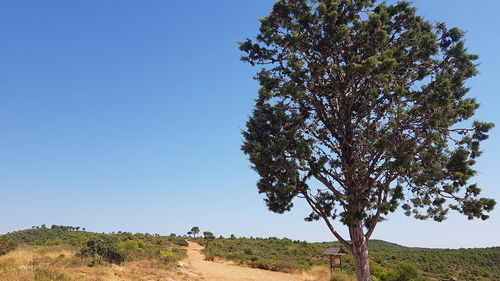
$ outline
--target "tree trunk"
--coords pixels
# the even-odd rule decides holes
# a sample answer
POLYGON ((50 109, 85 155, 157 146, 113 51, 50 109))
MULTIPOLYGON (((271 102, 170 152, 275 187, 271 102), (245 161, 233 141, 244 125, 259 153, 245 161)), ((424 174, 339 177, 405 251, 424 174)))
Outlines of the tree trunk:
POLYGON ((369 265, 368 252, 368 248, 367 241, 364 235, 362 227, 358 223, 357 226, 350 227, 350 234, 353 247, 353 254, 356 268, 357 280, 360 281, 371 281, 371 275, 369 265))

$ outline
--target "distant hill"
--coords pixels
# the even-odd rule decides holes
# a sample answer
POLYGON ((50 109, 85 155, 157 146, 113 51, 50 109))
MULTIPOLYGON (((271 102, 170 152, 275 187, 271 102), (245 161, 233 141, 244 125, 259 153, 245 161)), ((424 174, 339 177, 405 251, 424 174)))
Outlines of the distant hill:
POLYGON ((62 245, 60 244, 75 246, 82 246, 94 233, 79 230, 79 227, 53 225, 49 228, 45 227, 37 227, 35 228, 17 231, 2 235, 2 236, 15 241, 20 244, 39 245, 62 245))
POLYGON ((389 242, 383 240, 379 240, 373 239, 375 240, 369 240, 368 245, 369 243, 369 248, 373 250, 376 249, 404 249, 409 248, 395 243, 389 242))

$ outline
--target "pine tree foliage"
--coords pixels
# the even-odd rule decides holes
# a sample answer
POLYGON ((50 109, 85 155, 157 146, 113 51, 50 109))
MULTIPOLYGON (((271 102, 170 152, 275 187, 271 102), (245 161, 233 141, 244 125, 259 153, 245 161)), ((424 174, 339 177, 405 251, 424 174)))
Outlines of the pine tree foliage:
POLYGON ((305 198, 313 210, 306 220, 324 220, 334 235, 347 246, 353 246, 336 232, 333 221, 337 220, 348 226, 362 224, 366 238, 370 237, 377 223, 401 206, 410 217, 444 221, 449 210, 456 210, 471 219, 478 218, 485 220, 495 204, 494 199, 480 198, 480 187, 468 182, 476 173, 473 167, 481 153, 480 142, 487 139, 492 123, 471 120, 479 104, 469 93, 466 81, 477 74, 477 55, 470 54, 465 46, 463 31, 457 28, 449 28, 443 23, 433 24, 419 16, 409 2, 399 2, 393 5, 366 0, 278 0, 270 15, 261 19, 260 31, 256 38, 240 42, 240 48, 245 54, 241 60, 262 67, 256 76, 261 86, 253 112, 246 125, 242 149, 259 175, 258 187, 271 211, 280 213, 291 210, 295 197, 305 198))

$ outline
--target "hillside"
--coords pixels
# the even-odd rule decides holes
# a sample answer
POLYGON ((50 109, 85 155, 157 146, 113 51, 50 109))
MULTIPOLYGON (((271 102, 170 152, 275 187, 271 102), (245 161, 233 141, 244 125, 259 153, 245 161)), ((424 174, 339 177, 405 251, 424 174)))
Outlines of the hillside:
MULTIPOLYGON (((461 280, 500 280, 500 247, 469 249, 437 249, 413 248, 379 240, 373 240, 369 242, 370 256, 372 263, 372 273, 380 275, 389 274, 385 271, 397 270, 398 266, 410 265, 415 268, 421 276, 433 280, 438 280, 450 278, 457 278, 461 280)), ((204 252, 209 257, 225 259, 255 267, 272 270, 289 272, 296 270, 307 270, 315 266, 328 264, 328 259, 323 254, 325 249, 331 247, 339 247, 340 243, 309 243, 302 241, 296 241, 288 239, 269 238, 265 239, 259 238, 227 238, 223 239, 219 238, 212 242, 204 252)), ((343 260, 344 270, 350 273, 354 273, 352 256, 348 255, 343 260)), ((203 243, 203 239, 198 239, 199 243, 203 243)))
MULTIPOLYGON (((53 253, 50 258, 43 254, 37 259, 42 269, 47 268, 55 272, 65 272, 70 270, 64 266, 75 265, 81 270, 81 266, 120 264, 124 262, 129 265, 142 264, 141 267, 151 267, 152 272, 159 268, 169 271, 169 265, 186 257, 186 252, 184 247, 188 245, 184 237, 174 235, 164 236, 137 233, 137 234, 122 232, 106 234, 83 231, 76 227, 54 226, 28 229, 0 235, 0 242, 9 241, 0 245, 9 246, 6 252, 11 251, 14 244, 18 245, 17 255, 22 254, 37 255, 41 253, 53 253), (113 253, 92 252, 95 245, 104 245, 113 249, 113 253), (61 255, 65 256, 58 260, 53 258, 61 255), (60 265, 54 269, 53 265, 60 265)), ((407 247, 380 240, 371 240, 369 244, 372 273, 381 281, 397 280, 397 274, 407 274, 414 275, 414 280, 440 280, 450 278, 461 280, 483 280, 487 281, 500 280, 500 247, 468 249, 432 249, 407 247)), ((328 265, 328 259, 323 253, 326 248, 341 246, 336 242, 311 243, 283 238, 233 238, 217 238, 210 242, 208 247, 201 252, 210 260, 227 260, 235 263, 266 270, 286 272, 304 272, 328 265)), ((343 261, 345 275, 352 275, 354 271, 352 256, 346 255, 343 261)), ((0 261, 0 275, 4 281, 6 272, 20 274, 9 266, 5 258, 0 261)), ((206 246, 206 240, 202 238, 188 238, 206 246)))
POLYGON ((67 227, 54 225, 50 228, 44 227, 40 227, 12 232, 2 236, 13 240, 20 244, 25 244, 41 246, 60 245, 81 246, 92 236, 97 234, 95 233, 77 230, 76 227, 67 227))
POLYGON ((187 242, 184 238, 173 235, 167 237, 163 236, 138 233, 134 234, 123 232, 112 234, 97 233, 82 231, 75 227, 55 226, 48 228, 44 226, 0 235, 0 281, 35 281, 118 280, 130 281, 143 280, 193 280, 174 266, 181 260, 186 258, 186 250, 187 242))

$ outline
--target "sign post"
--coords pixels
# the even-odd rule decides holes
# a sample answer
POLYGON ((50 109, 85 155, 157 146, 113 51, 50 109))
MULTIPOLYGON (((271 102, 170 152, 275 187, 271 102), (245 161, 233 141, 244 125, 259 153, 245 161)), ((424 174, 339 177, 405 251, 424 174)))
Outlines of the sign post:
POLYGON ((332 277, 333 279, 333 272, 334 268, 342 268, 342 260, 341 256, 346 255, 346 253, 340 248, 335 247, 333 248, 329 248, 325 250, 324 254, 329 256, 330 264, 331 279, 332 277))

